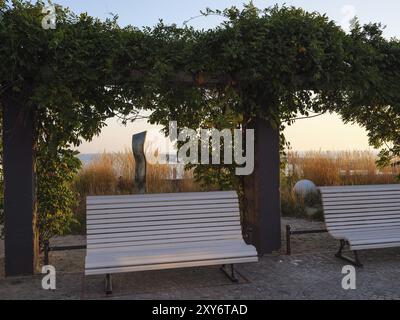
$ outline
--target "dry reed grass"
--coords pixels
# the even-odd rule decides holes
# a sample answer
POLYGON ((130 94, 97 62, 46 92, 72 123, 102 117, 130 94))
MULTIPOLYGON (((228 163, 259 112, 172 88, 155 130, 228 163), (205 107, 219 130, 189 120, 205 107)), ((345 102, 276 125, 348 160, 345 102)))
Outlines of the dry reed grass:
MULTIPOLYGON (((349 151, 333 152, 314 151, 301 154, 297 152, 288 152, 285 172, 282 176, 281 186, 282 206, 282 213, 285 215, 304 216, 306 213, 306 206, 311 206, 320 207, 320 201, 317 196, 310 199, 300 199, 294 194, 293 189, 295 183, 300 180, 305 179, 311 180, 318 186, 353 185, 378 184, 390 184, 399 182, 397 178, 400 173, 400 167, 394 167, 378 168, 376 164, 377 157, 373 152, 367 151, 349 151)), ((318 218, 322 218, 320 209, 317 213, 318 218)))
MULTIPOLYGON (((287 215, 299 215, 304 216, 305 202, 294 195, 293 186, 298 180, 307 179, 312 181, 318 186, 368 184, 374 184, 397 183, 396 177, 400 172, 399 168, 390 167, 378 169, 375 163, 376 157, 372 152, 361 151, 326 152, 318 151, 301 154, 297 152, 288 152, 286 169, 282 177, 281 187, 282 203, 282 214, 287 215)), ((131 152, 126 150, 118 153, 103 153, 82 168, 73 183, 73 187, 80 197, 80 204, 76 214, 78 218, 84 225, 85 209, 85 199, 87 195, 102 195, 131 194, 136 193, 134 178, 135 161, 131 152)), ((201 191, 200 184, 195 182, 191 171, 185 171, 183 180, 169 180, 168 165, 154 165, 148 164, 147 171, 147 192, 152 193, 201 191)))
MULTIPOLYGON (((135 161, 132 153, 127 150, 123 152, 109 153, 103 153, 99 155, 90 162, 82 167, 75 179, 73 183, 73 188, 79 196, 79 204, 76 212, 76 216, 83 227, 85 220, 85 202, 86 196, 101 195, 135 194, 137 191, 134 181, 135 161)), ((200 185, 194 181, 192 171, 186 171, 182 180, 169 180, 169 170, 168 165, 155 165, 147 164, 147 193, 154 193, 185 192, 200 191, 200 185)))
POLYGON ((308 179, 314 182, 318 186, 346 185, 373 184, 380 184, 397 183, 396 177, 400 172, 399 167, 395 167, 377 168, 376 164, 377 156, 369 151, 353 151, 331 152, 314 151, 312 152, 307 152, 301 155, 297 152, 289 152, 287 159, 289 170, 288 174, 298 179, 308 179))

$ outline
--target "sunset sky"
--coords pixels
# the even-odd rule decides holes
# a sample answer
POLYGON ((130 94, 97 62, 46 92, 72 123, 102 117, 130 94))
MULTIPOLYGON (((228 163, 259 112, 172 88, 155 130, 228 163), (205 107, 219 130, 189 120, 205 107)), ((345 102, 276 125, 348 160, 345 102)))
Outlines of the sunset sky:
MULTIPOLYGON (((87 12, 91 15, 104 19, 112 13, 119 15, 119 25, 154 26, 161 17, 166 23, 174 23, 181 25, 190 18, 198 16, 200 11, 208 7, 215 9, 221 9, 235 5, 241 8, 243 1, 220 0, 216 1, 206 0, 149 0, 145 1, 133 0, 92 0, 88 1, 76 0, 57 0, 56 3, 69 7, 76 13, 87 12)), ((335 0, 331 1, 309 0, 275 1, 257 0, 252 2, 259 8, 264 8, 276 4, 292 5, 310 11, 317 11, 321 13, 326 13, 328 17, 334 20, 346 30, 351 19, 356 15, 362 23, 379 22, 386 26, 385 37, 400 37, 400 23, 398 17, 400 10, 400 1, 396 0, 335 0)), ((370 149, 365 131, 356 125, 344 125, 336 115, 324 115, 313 119, 301 120, 287 129, 285 133, 294 150, 345 150, 354 149, 363 150, 370 149)), ((83 153, 94 153, 106 151, 121 151, 130 147, 132 134, 145 130, 149 130, 149 140, 155 142, 158 138, 159 127, 149 125, 143 120, 129 124, 125 128, 114 119, 110 119, 100 135, 89 142, 83 143, 78 149, 83 153)), ((189 24, 197 28, 211 28, 222 22, 221 18, 215 17, 202 17, 191 20, 189 24)))

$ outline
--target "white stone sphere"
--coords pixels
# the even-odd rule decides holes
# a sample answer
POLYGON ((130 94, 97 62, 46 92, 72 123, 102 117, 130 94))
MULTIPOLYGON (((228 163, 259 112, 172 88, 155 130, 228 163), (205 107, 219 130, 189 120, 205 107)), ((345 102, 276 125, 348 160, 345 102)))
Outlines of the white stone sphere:
POLYGON ((299 196, 303 196, 303 197, 309 194, 316 194, 318 191, 316 186, 312 181, 304 179, 305 180, 301 180, 296 183, 293 189, 296 195, 297 194, 299 196))

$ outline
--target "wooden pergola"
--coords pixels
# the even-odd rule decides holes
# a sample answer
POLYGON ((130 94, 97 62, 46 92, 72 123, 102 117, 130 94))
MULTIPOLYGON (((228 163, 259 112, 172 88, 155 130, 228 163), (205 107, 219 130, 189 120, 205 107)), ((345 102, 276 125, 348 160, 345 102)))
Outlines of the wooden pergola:
MULTIPOLYGON (((36 221, 36 176, 35 172, 36 154, 36 140, 35 120, 37 115, 34 110, 28 109, 17 100, 9 97, 5 92, 3 104, 3 149, 5 232, 5 266, 6 276, 32 275, 39 267, 39 242, 36 221)), ((243 231, 249 242, 255 245, 259 254, 269 253, 280 248, 281 242, 280 197, 280 155, 279 130, 272 127, 269 121, 257 117, 252 126, 255 130, 255 162, 254 173, 244 178, 246 215, 244 216, 243 231)), ((183 74, 177 74, 175 82, 185 85, 207 86, 211 87, 232 81, 228 76, 207 77, 202 74, 190 75, 183 74)), ((140 79, 144 72, 140 71, 133 71, 131 77, 140 79)))

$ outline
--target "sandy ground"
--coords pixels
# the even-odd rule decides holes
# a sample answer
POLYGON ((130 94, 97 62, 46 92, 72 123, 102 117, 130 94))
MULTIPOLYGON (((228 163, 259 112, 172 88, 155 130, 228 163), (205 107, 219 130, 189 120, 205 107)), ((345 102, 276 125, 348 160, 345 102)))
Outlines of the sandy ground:
MULTIPOLYGON (((282 237, 283 243, 281 251, 261 257, 258 263, 241 264, 237 266, 240 280, 237 284, 231 283, 216 266, 130 273, 113 275, 114 292, 112 296, 106 297, 103 290, 104 276, 95 276, 85 277, 83 273, 85 250, 77 250, 51 253, 51 264, 55 266, 57 271, 57 290, 49 291, 41 289, 42 275, 8 278, 4 278, 4 259, 0 258, 0 299, 400 299, 400 248, 364 251, 359 254, 366 267, 357 270, 357 290, 342 290, 341 283, 343 276, 341 272, 344 262, 334 257, 338 243, 327 234, 319 234, 292 236, 292 256, 285 255, 284 231, 282 237)), ((282 230, 287 222, 298 228, 320 228, 322 224, 301 219, 287 219, 283 220, 282 230)), ((83 236, 69 236, 54 239, 53 244, 62 245, 80 244, 86 242, 83 236)), ((2 248, 0 242, 0 256, 2 248)))

